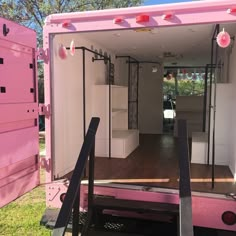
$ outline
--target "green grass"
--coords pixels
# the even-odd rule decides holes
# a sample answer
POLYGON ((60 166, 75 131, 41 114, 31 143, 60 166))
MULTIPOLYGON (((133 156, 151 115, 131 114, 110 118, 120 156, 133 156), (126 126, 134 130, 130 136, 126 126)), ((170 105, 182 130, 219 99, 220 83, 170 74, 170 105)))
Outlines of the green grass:
MULTIPOLYGON (((51 231, 40 225, 40 220, 46 208, 45 199, 45 186, 41 186, 34 189, 28 193, 4 207, 0 209, 0 235, 3 236, 47 236, 51 235, 51 231)), ((44 140, 40 139, 40 147, 44 149, 44 140)), ((44 172, 45 171, 41 170, 41 179, 44 183, 44 172)))

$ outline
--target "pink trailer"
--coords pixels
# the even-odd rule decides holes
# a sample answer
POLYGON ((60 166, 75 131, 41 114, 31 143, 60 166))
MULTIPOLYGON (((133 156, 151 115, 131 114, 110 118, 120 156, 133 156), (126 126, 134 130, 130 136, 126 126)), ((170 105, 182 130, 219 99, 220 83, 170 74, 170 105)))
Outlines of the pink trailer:
MULTIPOLYGON (((182 76, 191 68, 202 71, 193 73, 208 79, 209 83, 205 83, 205 96, 181 97, 176 98, 176 119, 188 119, 191 147, 192 223, 196 226, 236 232, 235 216, 236 212, 236 151, 235 147, 236 133, 234 122, 236 115, 234 107, 236 83, 235 73, 236 53, 234 37, 236 33, 236 1, 222 0, 214 1, 196 1, 192 2, 96 11, 68 13, 51 15, 46 18, 43 35, 44 41, 44 48, 36 52, 36 36, 34 32, 7 20, 0 19, 0 25, 3 30, 0 36, 0 104, 1 108, 0 127, 0 139, 2 144, 0 151, 0 206, 5 205, 39 184, 39 162, 46 170, 46 206, 60 208, 65 194, 87 130, 91 117, 98 116, 100 121, 96 137, 95 183, 94 190, 95 195, 124 200, 179 204, 178 178, 173 181, 176 163, 174 159, 175 134, 170 138, 163 134, 163 75, 168 71, 176 71, 182 76), (44 61, 45 85, 45 104, 37 106, 36 55, 44 61), (46 125, 46 157, 38 159, 38 113, 45 115, 46 125), (216 49, 217 36, 223 29, 228 32, 232 42, 226 48, 216 49), (157 161, 158 167, 152 162, 148 163, 154 155, 166 157, 157 161), (230 223, 224 222, 222 218, 225 212, 229 212, 230 223), (152 148, 159 145, 160 149, 152 148)), ((80 210, 87 211, 87 183, 85 179, 81 187, 80 210)), ((153 216, 132 213, 132 217, 153 219, 153 216)), ((124 214, 112 209, 111 214, 124 214)), ((222 39, 223 44, 228 40, 227 35, 222 39)))

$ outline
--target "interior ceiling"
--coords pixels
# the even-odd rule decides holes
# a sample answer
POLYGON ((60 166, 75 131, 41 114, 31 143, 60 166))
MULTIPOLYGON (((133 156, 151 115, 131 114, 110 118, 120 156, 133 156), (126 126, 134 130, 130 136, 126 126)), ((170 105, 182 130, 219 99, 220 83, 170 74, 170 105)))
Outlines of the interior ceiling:
MULTIPOLYGON (((204 66, 210 63, 211 44, 211 40, 215 25, 190 25, 186 26, 164 27, 159 28, 155 28, 150 31, 141 32, 137 32, 134 30, 123 30, 111 31, 95 32, 83 33, 83 36, 91 41, 99 44, 103 47, 114 52, 117 55, 131 56, 141 61, 154 61, 163 62, 165 66, 204 66)), ((229 32, 231 36, 235 35, 236 29, 236 24, 225 24, 221 26, 221 30, 224 26, 225 31, 229 32)))

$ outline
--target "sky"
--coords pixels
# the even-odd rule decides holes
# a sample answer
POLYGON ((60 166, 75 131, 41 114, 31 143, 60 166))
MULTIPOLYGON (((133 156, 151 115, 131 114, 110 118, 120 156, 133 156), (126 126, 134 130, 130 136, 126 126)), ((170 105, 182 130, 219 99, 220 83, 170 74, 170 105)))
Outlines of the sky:
MULTIPOLYGON (((144 0, 144 5, 148 5, 163 4, 169 3, 184 2, 188 2, 193 1, 191 0, 144 0)), ((194 1, 196 1, 196 0, 192 0, 194 1)))

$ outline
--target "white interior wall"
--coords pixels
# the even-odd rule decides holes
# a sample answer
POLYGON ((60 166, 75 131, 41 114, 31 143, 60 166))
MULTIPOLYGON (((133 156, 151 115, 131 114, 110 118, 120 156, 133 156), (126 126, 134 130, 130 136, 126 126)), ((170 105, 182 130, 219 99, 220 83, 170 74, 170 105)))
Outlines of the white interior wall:
MULTIPOLYGON (((54 38, 52 52, 53 56, 52 61, 52 85, 53 99, 52 103, 53 115, 53 131, 52 135, 53 145, 53 159, 54 175, 59 178, 73 169, 82 145, 83 139, 83 107, 82 54, 82 50, 76 50, 75 56, 68 55, 66 60, 59 59, 58 52, 59 45, 62 44, 69 47, 72 38, 75 42, 75 46, 83 46, 91 49, 92 45, 98 52, 101 48, 104 54, 105 50, 110 56, 111 54, 112 61, 115 65, 115 80, 119 81, 119 84, 125 83, 125 70, 122 69, 122 63, 115 59, 115 55, 101 46, 93 42, 90 42, 79 35, 79 34, 68 35, 56 35, 54 38)), ((93 54, 86 51, 86 123, 86 129, 88 126, 93 113, 92 109, 93 93, 93 85, 98 84, 105 84, 107 75, 107 65, 105 65, 103 61, 92 62, 93 54)))
POLYGON ((140 133, 149 134, 161 134, 163 129, 163 67, 161 66, 157 67, 159 68, 157 73, 153 73, 152 70, 153 64, 148 64, 144 63, 146 64, 141 64, 139 84, 139 129, 140 133))
POLYGON ((234 175, 235 180, 236 178, 236 144, 235 146, 236 140, 236 127, 235 123, 236 117, 236 111, 235 107, 236 95, 235 90, 236 92, 236 69, 235 71, 236 65, 236 42, 234 41, 231 49, 228 50, 230 50, 230 54, 229 67, 228 65, 229 71, 229 81, 231 82, 232 86, 233 94, 232 92, 231 109, 232 113, 231 116, 230 131, 228 135, 229 135, 230 149, 230 154, 229 166, 231 170, 234 175))
POLYGON ((60 44, 62 43, 67 46, 71 43, 67 41, 61 36, 59 35, 53 39, 52 58, 52 99, 52 137, 53 165, 53 172, 55 177, 60 177, 73 169, 80 150, 83 138, 83 120, 81 115, 83 107, 82 95, 82 80, 79 79, 78 76, 82 70, 82 66, 80 62, 80 55, 76 54, 74 57, 68 56, 67 60, 61 60, 58 56, 58 49, 60 44), (77 101, 72 103, 71 101, 77 101))

